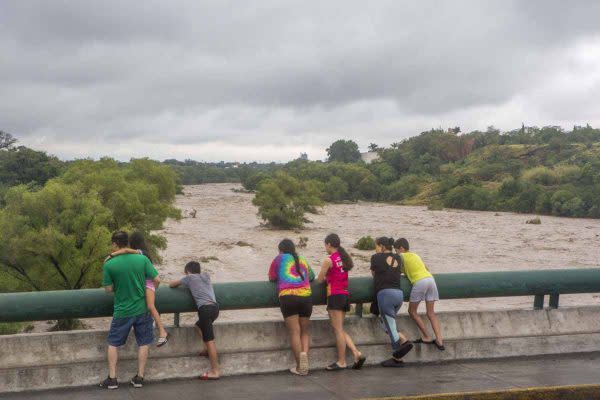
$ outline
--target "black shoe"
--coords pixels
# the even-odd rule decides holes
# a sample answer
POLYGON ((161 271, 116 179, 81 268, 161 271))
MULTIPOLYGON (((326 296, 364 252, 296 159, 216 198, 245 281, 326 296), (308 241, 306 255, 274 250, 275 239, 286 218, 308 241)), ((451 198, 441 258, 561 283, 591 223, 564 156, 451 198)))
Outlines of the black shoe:
POLYGON ((402 344, 401 344, 400 348, 393 353, 393 357, 398 360, 405 356, 406 354, 412 350, 414 346, 411 342, 407 340, 407 341, 402 344))
POLYGON ((137 375, 131 379, 131 384, 136 388, 141 388, 143 385, 143 377, 140 377, 137 375))
POLYGON ((108 377, 104 381, 99 384, 100 387, 108 389, 117 389, 118 387, 118 382, 116 378, 112 378, 108 377))

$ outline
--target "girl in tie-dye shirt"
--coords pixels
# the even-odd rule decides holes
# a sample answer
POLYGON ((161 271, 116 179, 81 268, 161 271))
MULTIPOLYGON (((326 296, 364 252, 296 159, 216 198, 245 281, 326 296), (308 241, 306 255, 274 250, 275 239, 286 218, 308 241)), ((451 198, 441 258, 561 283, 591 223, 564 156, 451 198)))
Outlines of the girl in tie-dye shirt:
POLYGON ((296 361, 296 367, 289 369, 294 375, 308 375, 308 355, 310 339, 310 317, 312 313, 312 302, 310 282, 314 279, 314 274, 305 258, 297 254, 294 243, 289 239, 284 239, 278 245, 279 254, 272 262, 269 271, 269 280, 276 282, 281 311, 289 334, 293 353, 296 361))

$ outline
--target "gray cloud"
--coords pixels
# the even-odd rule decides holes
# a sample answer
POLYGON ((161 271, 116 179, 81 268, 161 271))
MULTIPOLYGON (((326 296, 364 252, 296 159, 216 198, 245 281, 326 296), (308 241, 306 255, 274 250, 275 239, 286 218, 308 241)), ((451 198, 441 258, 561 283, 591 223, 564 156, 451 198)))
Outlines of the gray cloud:
POLYGON ((373 140, 386 144, 433 126, 460 125, 467 129, 483 128, 492 123, 507 129, 524 122, 534 124, 600 122, 593 110, 600 100, 600 27, 596 22, 600 3, 592 1, 459 1, 397 2, 330 1, 326 2, 286 1, 237 2, 213 1, 132 2, 110 1, 13 1, 0 3, 0 78, 3 94, 0 98, 0 128, 18 135, 24 143, 68 157, 109 154, 127 158, 143 148, 129 145, 141 142, 156 144, 143 150, 158 158, 190 156, 199 159, 226 159, 233 155, 247 159, 270 157, 259 146, 277 145, 277 160, 293 158, 303 146, 320 158, 326 145, 339 137, 351 137, 364 146, 373 140), (132 152, 114 149, 117 141, 132 152))

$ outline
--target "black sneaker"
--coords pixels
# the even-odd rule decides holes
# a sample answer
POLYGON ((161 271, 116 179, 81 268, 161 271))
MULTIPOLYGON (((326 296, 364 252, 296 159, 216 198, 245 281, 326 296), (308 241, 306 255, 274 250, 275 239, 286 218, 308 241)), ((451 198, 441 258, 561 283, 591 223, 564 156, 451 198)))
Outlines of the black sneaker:
POLYGON ((131 380, 131 384, 136 388, 141 388, 143 385, 143 377, 136 375, 131 380))
POLYGON ((413 343, 407 340, 407 341, 400 345, 399 349, 397 350, 393 353, 393 357, 397 360, 401 359, 403 357, 414 348, 413 343))
POLYGON ((99 384, 100 387, 108 389, 117 389, 118 387, 118 382, 116 378, 112 378, 108 377, 104 381, 99 384))

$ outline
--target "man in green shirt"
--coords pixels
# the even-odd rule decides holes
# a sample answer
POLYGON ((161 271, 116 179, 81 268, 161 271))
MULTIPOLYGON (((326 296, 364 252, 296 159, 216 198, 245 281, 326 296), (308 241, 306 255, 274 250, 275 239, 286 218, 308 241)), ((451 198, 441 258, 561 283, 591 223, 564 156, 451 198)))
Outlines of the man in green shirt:
MULTIPOLYGON (((106 291, 114 293, 114 307, 113 318, 108 336, 108 357, 109 377, 99 385, 109 389, 118 389, 117 372, 118 348, 125 344, 130 331, 133 328, 138 346, 138 373, 130 382, 135 387, 142 387, 145 368, 149 350, 149 345, 154 341, 153 326, 153 320, 148 312, 145 297, 145 279, 151 279, 158 288, 159 282, 158 273, 148 258, 140 254, 125 254, 110 258, 104 263, 103 270, 103 285, 106 291)), ((112 237, 113 252, 128 246, 128 235, 124 232, 115 232, 112 237)))

